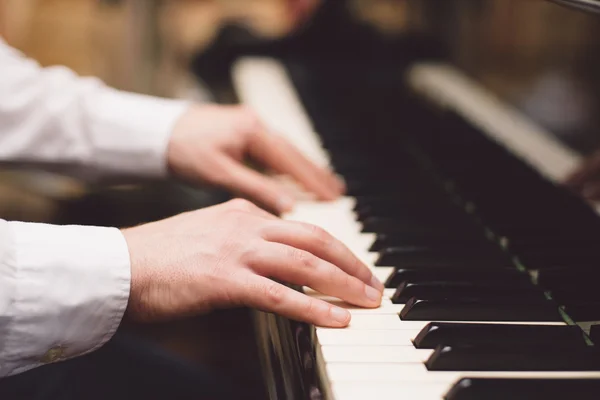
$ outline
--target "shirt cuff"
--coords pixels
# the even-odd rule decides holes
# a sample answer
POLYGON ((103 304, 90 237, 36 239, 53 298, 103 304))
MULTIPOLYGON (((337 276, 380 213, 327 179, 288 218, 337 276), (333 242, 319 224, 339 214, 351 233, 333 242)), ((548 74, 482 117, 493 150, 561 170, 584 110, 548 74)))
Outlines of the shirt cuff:
POLYGON ((87 99, 86 109, 89 114, 90 129, 93 152, 91 161, 92 165, 106 171, 129 175, 152 177, 163 177, 167 175, 168 169, 166 156, 170 137, 177 121, 190 106, 188 101, 168 99, 120 91, 109 87, 105 87, 87 99))
POLYGON ((115 228, 72 226, 60 226, 15 222, 9 222, 8 227, 8 239, 12 241, 0 262, 0 286, 5 285, 4 292, 0 297, 9 300, 4 304, 0 304, 0 315, 3 320, 0 328, 0 376, 16 374, 44 364, 63 360, 90 352, 100 347, 112 337, 119 325, 127 305, 130 287, 130 260, 127 245, 121 232, 115 228))

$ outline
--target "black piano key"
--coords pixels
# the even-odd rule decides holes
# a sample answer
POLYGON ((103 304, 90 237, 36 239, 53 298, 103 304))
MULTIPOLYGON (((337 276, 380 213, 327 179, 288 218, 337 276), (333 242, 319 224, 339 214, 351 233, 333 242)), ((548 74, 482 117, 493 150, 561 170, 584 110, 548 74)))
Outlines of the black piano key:
POLYGON ((483 257, 477 258, 471 258, 463 256, 460 257, 456 256, 454 257, 399 257, 392 260, 382 260, 387 262, 385 264, 380 258, 374 263, 375 267, 394 267, 398 269, 442 269, 446 268, 451 269, 469 268, 472 269, 504 270, 508 268, 516 268, 510 260, 503 260, 492 258, 483 257))
POLYGON ((421 210, 425 210, 441 208, 445 209, 458 207, 458 204, 452 202, 450 197, 446 195, 423 198, 421 197, 411 197, 404 193, 397 195, 371 195, 355 196, 356 201, 353 209, 356 213, 362 210, 372 210, 376 211, 380 209, 392 209, 407 208, 421 210))
POLYGON ((453 221, 452 223, 434 219, 420 219, 399 221, 391 219, 378 217, 371 217, 362 222, 362 232, 367 233, 409 234, 413 234, 417 236, 432 232, 433 233, 442 232, 447 234, 462 235, 468 235, 475 232, 477 228, 470 220, 453 221))
POLYGON ((600 302, 588 302, 584 303, 562 303, 560 304, 566 314, 572 319, 577 322, 600 321, 600 302))
POLYGON ((478 263, 482 264, 507 266, 513 264, 509 257, 500 250, 492 247, 474 248, 449 247, 441 248, 411 246, 383 249, 374 265, 379 266, 400 266, 415 263, 421 264, 435 263, 439 262, 443 263, 464 261, 469 264, 478 263))
POLYGON ((422 198, 416 198, 412 201, 416 204, 411 204, 411 202, 406 202, 397 204, 379 205, 364 205, 358 208, 355 212, 359 220, 364 221, 370 218, 390 218, 399 221, 407 219, 412 220, 419 218, 427 220, 438 219, 436 220, 464 219, 468 216, 464 210, 447 202, 445 206, 436 205, 432 206, 424 202, 422 198))
POLYGON ((434 255, 438 253, 443 256, 450 255, 461 255, 498 257, 499 258, 508 256, 499 246, 493 243, 488 243, 482 242, 477 244, 471 243, 440 243, 435 245, 421 244, 416 244, 412 245, 403 243, 385 248, 381 251, 381 255, 392 256, 397 255, 402 256, 416 254, 432 254, 434 255))
POLYGON ((407 184, 403 185, 402 182, 395 182, 394 188, 390 187, 390 182, 389 181, 371 182, 366 182, 362 184, 355 184, 353 187, 347 188, 347 194, 353 196, 376 195, 384 195, 397 196, 401 194, 404 194, 408 196, 418 196, 424 199, 428 197, 445 196, 443 189, 433 185, 425 184, 419 185, 407 184))
POLYGON ((566 283, 561 285, 557 285, 549 289, 552 298, 560 304, 580 303, 578 304, 587 303, 600 303, 600 292, 597 285, 593 285, 591 280, 585 283, 577 284, 566 283))
POLYGON ((364 220, 370 217, 393 217, 398 218, 409 213, 419 214, 430 213, 442 214, 453 213, 462 213, 464 212, 455 205, 450 203, 448 199, 440 200, 437 202, 425 201, 421 198, 412 198, 414 199, 401 201, 397 199, 379 201, 356 205, 354 210, 359 220, 364 220))
POLYGON ((478 321, 519 322, 523 321, 538 322, 562 322, 563 320, 559 314, 557 305, 551 301, 532 299, 525 301, 521 299, 481 299, 477 298, 449 299, 440 298, 436 299, 421 299, 416 297, 409 300, 400 312, 400 318, 404 320, 433 321, 478 321))
POLYGON ((589 336, 591 340, 596 346, 600 346, 600 325, 593 325, 591 327, 589 336))
POLYGON ((465 377, 456 383, 445 396, 445 400, 530 400, 563 400, 567 399, 586 400, 596 400, 600 391, 600 379, 532 379, 484 378, 473 378, 465 377))
POLYGON ((541 252, 536 254, 525 252, 518 255, 519 262, 529 269, 542 269, 553 268, 571 263, 576 264, 583 264, 600 265, 600 254, 582 254, 581 252, 573 251, 564 251, 561 253, 547 251, 547 253, 541 252))
POLYGON ((532 247, 537 247, 537 248, 545 246, 549 247, 554 246, 560 246, 571 243, 583 243, 587 242, 591 245, 593 245, 593 241, 588 237, 576 231, 567 231, 567 232, 560 230, 556 231, 545 232, 534 235, 514 236, 507 238, 507 247, 517 252, 521 252, 532 247))
POLYGON ((567 264, 562 267, 551 268, 539 270, 537 273, 537 283, 541 286, 548 288, 561 287, 565 285, 588 287, 593 286, 597 287, 596 283, 600 278, 600 268, 596 265, 582 265, 567 264))
POLYGON ((421 237, 414 235, 408 237, 400 235, 378 234, 369 251, 378 252, 390 248, 405 246, 436 247, 448 247, 455 246, 465 248, 469 247, 473 248, 494 247, 499 247, 483 236, 483 231, 478 236, 470 235, 466 237, 449 234, 443 234, 437 235, 433 233, 421 237))
MULTIPOLYGON (((520 225, 509 228, 499 229, 491 227, 498 235, 508 238, 509 244, 511 240, 514 240, 523 237, 530 237, 539 236, 541 241, 546 241, 553 237, 567 237, 568 232, 576 231, 579 227, 572 225, 566 227, 559 224, 556 224, 552 226, 539 226, 535 224, 528 224, 526 225, 520 225)), ((594 231, 585 232, 585 235, 593 235, 599 233, 594 230, 594 231)), ((559 246, 562 243, 557 238, 557 240, 559 246)), ((578 235, 582 234, 583 230, 577 233, 578 235)))
POLYGON ((469 268, 465 267, 451 268, 442 268, 438 269, 432 268, 416 268, 418 269, 403 268, 395 269, 385 283, 386 288, 396 288, 404 281, 422 282, 435 281, 444 281, 448 282, 457 281, 480 282, 495 282, 508 285, 524 281, 529 282, 529 276, 519 271, 513 266, 508 266, 510 267, 493 269, 489 268, 469 268))
POLYGON ((433 322, 426 325, 415 338, 413 342, 416 348, 423 349, 434 349, 442 345, 457 345, 461 346, 470 345, 493 345, 501 343, 508 344, 556 346, 556 348, 587 347, 583 332, 578 326, 507 324, 446 323, 438 322, 433 322))
POLYGON ((600 355, 597 350, 592 347, 588 348, 572 348, 567 351, 555 348, 551 345, 536 345, 531 343, 524 346, 513 344, 509 347, 500 345, 456 346, 439 346, 428 359, 425 364, 429 371, 600 371, 600 355))
POLYGON ((525 281, 508 285, 502 283, 488 282, 445 282, 441 281, 425 282, 417 282, 405 281, 400 284, 392 297, 393 304, 404 304, 413 297, 421 298, 442 297, 450 299, 470 298, 493 299, 511 298, 512 300, 521 299, 524 301, 538 299, 545 300, 544 293, 539 290, 536 286, 529 282, 525 281))

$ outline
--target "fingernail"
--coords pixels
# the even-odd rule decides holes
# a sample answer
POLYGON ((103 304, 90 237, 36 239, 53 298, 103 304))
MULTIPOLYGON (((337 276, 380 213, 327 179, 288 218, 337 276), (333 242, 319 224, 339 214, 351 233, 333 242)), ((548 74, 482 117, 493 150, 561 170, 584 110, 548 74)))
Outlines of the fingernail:
POLYGON ((365 285, 365 293, 368 299, 373 302, 379 302, 382 296, 382 292, 370 286, 366 285, 365 285))
POLYGON ((287 196, 283 196, 279 198, 277 205, 278 210, 284 212, 290 211, 293 209, 295 202, 293 198, 287 196))
POLYGON ((333 307, 331 310, 331 315, 332 317, 335 321, 345 325, 349 322, 349 319, 350 315, 348 311, 338 307, 333 307))
POLYGON ((370 284, 370 286, 380 291, 382 293, 385 287, 383 283, 381 283, 381 281, 374 276, 372 276, 370 284))

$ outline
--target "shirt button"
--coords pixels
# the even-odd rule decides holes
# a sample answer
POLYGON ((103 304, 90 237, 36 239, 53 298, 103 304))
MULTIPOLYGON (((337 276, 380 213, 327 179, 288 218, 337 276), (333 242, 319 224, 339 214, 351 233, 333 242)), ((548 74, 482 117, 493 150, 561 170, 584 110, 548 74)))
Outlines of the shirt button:
POLYGON ((64 351, 63 347, 58 346, 50 349, 45 353, 41 360, 41 362, 45 364, 52 363, 56 362, 56 361, 60 360, 63 355, 64 351))

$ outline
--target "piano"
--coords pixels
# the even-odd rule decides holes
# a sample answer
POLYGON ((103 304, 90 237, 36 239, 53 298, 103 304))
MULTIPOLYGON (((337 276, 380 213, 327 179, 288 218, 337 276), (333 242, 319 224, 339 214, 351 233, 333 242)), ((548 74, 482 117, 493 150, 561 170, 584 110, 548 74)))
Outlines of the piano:
POLYGON ((600 15, 596 15, 600 2, 593 0, 433 0, 373 1, 373 11, 386 2, 391 15, 378 15, 393 28, 377 30, 366 22, 352 22, 344 8, 351 2, 331 0, 299 36, 268 46, 249 46, 235 58, 230 75, 239 101, 254 107, 272 129, 283 134, 318 164, 330 166, 347 181, 348 195, 332 203, 303 202, 283 218, 317 224, 332 233, 369 265, 386 287, 380 309, 358 309, 304 287, 297 290, 346 306, 353 313, 350 327, 343 329, 321 328, 260 312, 254 315, 269 399, 402 399, 419 400, 600 398, 600 333, 595 323, 600 320, 600 220, 595 209, 561 184, 600 143, 600 15))

